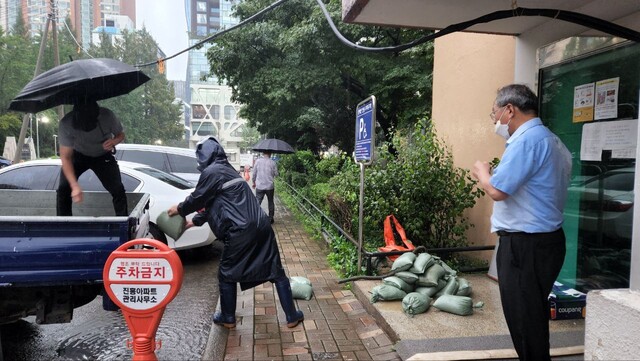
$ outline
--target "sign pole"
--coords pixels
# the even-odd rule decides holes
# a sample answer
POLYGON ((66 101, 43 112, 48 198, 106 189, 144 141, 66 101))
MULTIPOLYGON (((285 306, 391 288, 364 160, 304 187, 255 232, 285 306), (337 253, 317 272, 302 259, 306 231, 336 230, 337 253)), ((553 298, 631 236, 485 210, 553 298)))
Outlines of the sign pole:
POLYGON ((103 272, 103 278, 105 289, 109 297, 121 310, 131 333, 133 339, 126 344, 134 350, 133 361, 158 361, 155 354, 156 346, 162 343, 156 341, 155 336, 166 306, 177 294, 182 284, 183 272, 182 264, 177 253, 166 245, 158 241, 150 239, 135 239, 120 246, 108 257, 103 272), (138 245, 151 245, 156 249, 129 249, 138 245))
POLYGON ((359 241, 358 250, 358 264, 357 262, 358 269, 359 273, 361 269, 362 259, 363 235, 363 219, 364 197, 364 182, 365 164, 360 162, 360 182, 359 205, 359 220, 358 243, 359 241))
POLYGON ((376 122, 376 111, 377 105, 375 96, 372 95, 357 105, 356 112, 355 137, 355 148, 354 155, 355 161, 360 164, 360 184, 359 207, 358 255, 358 273, 360 273, 362 264, 363 236, 364 182, 365 165, 370 165, 373 161, 375 128, 376 122))

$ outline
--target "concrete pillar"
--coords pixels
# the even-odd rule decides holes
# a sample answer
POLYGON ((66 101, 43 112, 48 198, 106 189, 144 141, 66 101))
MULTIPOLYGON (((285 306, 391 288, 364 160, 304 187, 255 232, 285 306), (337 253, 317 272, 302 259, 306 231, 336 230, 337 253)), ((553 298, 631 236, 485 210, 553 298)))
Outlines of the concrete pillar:
POLYGON ((587 296, 587 308, 585 326, 584 360, 640 360, 640 342, 638 342, 638 330, 640 330, 640 291, 628 289, 613 289, 609 290, 590 291, 587 296))

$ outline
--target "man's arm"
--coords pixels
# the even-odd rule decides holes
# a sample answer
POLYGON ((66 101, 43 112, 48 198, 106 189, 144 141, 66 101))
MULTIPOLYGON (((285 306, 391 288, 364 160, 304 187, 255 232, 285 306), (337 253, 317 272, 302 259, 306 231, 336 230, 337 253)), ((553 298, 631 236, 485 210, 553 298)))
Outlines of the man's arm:
POLYGON ((112 151, 115 146, 120 143, 125 139, 125 132, 121 132, 114 137, 115 138, 108 139, 104 142, 103 143, 103 149, 107 151, 112 151))
POLYGON ((77 181, 77 178, 74 171, 73 162, 73 149, 74 148, 60 145, 60 156, 62 163, 62 171, 70 186, 71 190, 71 195, 73 202, 77 203, 81 203, 83 200, 83 195, 82 190, 77 181))
POLYGON ((480 187, 484 189, 485 193, 491 197, 495 201, 501 201, 507 199, 509 195, 506 193, 501 191, 493 186, 490 182, 491 177, 490 170, 490 166, 488 162, 476 161, 476 162, 472 171, 472 175, 478 180, 480 187))

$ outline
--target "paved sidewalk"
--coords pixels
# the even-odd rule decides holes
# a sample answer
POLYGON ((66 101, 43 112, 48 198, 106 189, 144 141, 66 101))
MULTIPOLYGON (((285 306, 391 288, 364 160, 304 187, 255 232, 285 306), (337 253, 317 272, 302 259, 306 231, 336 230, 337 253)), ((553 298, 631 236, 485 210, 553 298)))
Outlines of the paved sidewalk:
MULTIPOLYGON (((304 312, 305 320, 293 329, 287 328, 285 317, 272 284, 268 283, 243 292, 238 291, 237 315, 237 328, 228 331, 222 327, 213 325, 211 339, 221 351, 227 333, 224 360, 400 360, 389 337, 366 310, 350 290, 343 289, 343 285, 337 283, 338 277, 325 260, 328 252, 325 242, 311 239, 301 225, 276 197, 275 229, 283 262, 288 276, 303 276, 311 281, 315 295, 309 300, 296 300, 299 309, 304 312)), ((213 355, 209 352, 209 357, 219 357, 222 355, 213 355)))

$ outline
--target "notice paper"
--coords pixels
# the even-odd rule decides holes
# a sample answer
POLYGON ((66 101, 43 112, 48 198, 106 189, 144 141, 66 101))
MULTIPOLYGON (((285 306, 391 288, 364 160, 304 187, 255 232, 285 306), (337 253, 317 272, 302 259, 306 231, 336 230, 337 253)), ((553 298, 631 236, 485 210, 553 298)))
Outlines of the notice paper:
POLYGON ((595 83, 588 83, 590 84, 585 84, 574 87, 574 94, 573 115, 572 119, 574 123, 581 122, 592 121, 594 118, 594 91, 595 83))
POLYGON ((608 79, 595 82, 595 92, 596 96, 595 105, 595 113, 594 118, 595 120, 616 118, 617 116, 618 95, 619 87, 619 77, 608 79))
POLYGON ((593 123, 585 124, 582 131, 580 159, 584 161, 602 161, 602 150, 611 150, 611 158, 618 159, 635 159, 636 153, 638 130, 638 119, 631 120, 625 120, 593 123))

